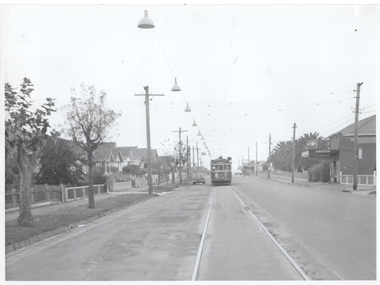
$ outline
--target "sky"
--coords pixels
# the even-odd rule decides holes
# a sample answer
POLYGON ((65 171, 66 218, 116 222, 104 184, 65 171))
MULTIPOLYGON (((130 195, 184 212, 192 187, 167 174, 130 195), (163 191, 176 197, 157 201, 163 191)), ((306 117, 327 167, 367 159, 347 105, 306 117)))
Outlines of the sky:
POLYGON ((248 3, 237 5, 159 4, 89 5, 0 5, 2 80, 18 88, 25 76, 32 81, 35 89, 31 95, 37 107, 48 97, 56 99, 57 112, 50 117, 51 127, 59 130, 65 123, 62 107, 69 103, 72 87, 80 94, 80 84, 92 85, 107 93, 107 106, 114 111, 123 113, 111 135, 117 146, 131 146, 146 147, 146 118, 144 97, 134 95, 145 93, 144 86, 148 86, 151 93, 165 96, 152 96, 150 103, 150 121, 151 145, 161 155, 170 154, 181 130, 181 139, 193 149, 197 146, 204 166, 209 167, 210 160, 220 156, 232 157, 234 169, 249 159, 266 160, 269 153, 269 136, 272 150, 278 142, 292 140, 294 123, 296 126, 296 138, 312 131, 326 137, 353 123, 357 83, 362 83, 360 97, 360 120, 376 114, 376 96, 379 92, 379 37, 380 5, 360 7, 351 5, 254 5, 248 3), (140 29, 136 26, 144 14, 146 9, 155 25, 155 29, 140 29), (181 92, 171 92, 176 77, 181 92), (184 112, 188 103, 192 112, 184 112))

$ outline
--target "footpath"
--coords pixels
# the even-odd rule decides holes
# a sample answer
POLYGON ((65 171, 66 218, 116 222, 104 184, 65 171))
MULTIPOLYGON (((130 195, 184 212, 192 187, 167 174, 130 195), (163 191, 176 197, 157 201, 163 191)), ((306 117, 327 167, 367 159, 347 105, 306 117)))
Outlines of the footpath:
MULTIPOLYGON (((290 177, 271 174, 269 179, 267 173, 259 173, 258 178, 270 180, 275 181, 281 183, 292 185, 303 187, 308 187, 327 190, 338 191, 359 195, 365 195, 376 196, 376 187, 368 185, 369 186, 359 185, 357 186, 357 190, 353 190, 353 185, 334 183, 311 182, 305 179, 295 178, 293 184, 290 177)), ((252 177, 255 175, 249 175, 252 177)))

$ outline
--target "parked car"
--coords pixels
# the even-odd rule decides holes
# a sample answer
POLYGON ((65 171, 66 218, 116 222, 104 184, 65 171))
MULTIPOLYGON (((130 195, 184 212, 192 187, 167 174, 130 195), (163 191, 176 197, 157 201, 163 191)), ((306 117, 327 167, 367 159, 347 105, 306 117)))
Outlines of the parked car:
POLYGON ((202 173, 195 173, 192 178, 192 181, 193 185, 197 183, 201 183, 205 184, 205 179, 202 173))
POLYGON ((242 175, 242 172, 238 171, 234 173, 236 174, 234 175, 242 175))

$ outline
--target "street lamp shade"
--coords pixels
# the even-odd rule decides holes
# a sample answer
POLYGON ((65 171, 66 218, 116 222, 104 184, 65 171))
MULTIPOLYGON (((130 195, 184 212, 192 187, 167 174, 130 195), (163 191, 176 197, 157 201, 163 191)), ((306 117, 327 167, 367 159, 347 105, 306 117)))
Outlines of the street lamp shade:
POLYGON ((195 118, 194 120, 194 124, 193 122, 192 126, 197 126, 196 121, 195 123, 195 118))
POLYGON ((198 136, 201 136, 200 130, 198 133, 198 136))
POLYGON ((146 29, 150 29, 155 27, 154 23, 153 22, 148 16, 148 12, 146 9, 144 12, 144 17, 140 20, 138 24, 138 28, 146 29))
POLYGON ((190 110, 189 106, 187 102, 187 108, 186 106, 185 112, 191 112, 191 108, 190 110))
POLYGON ((175 83, 171 90, 172 91, 181 91, 180 87, 178 86, 176 78, 175 79, 175 83))

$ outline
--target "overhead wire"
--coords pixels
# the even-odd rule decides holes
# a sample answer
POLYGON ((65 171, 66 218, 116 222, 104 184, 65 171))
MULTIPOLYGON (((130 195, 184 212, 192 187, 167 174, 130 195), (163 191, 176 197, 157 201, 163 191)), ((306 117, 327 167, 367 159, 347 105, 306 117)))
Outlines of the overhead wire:
MULTIPOLYGON (((156 37, 162 52, 164 55, 166 62, 168 65, 173 77, 177 77, 174 74, 173 70, 171 66, 164 50, 159 39, 158 35, 155 30, 156 37)), ((184 94, 181 88, 181 94, 186 104, 188 104, 189 103, 184 94)), ((193 111, 191 111, 191 114, 194 121, 195 124, 196 122, 196 120, 193 111)), ((190 108, 191 110, 191 106, 190 104, 190 108)), ((157 105, 156 108, 158 108, 157 105)), ((197 126, 198 128, 198 123, 197 126)), ((198 129, 199 131, 199 128, 198 129)), ((205 141, 204 142, 205 144, 205 141)))

